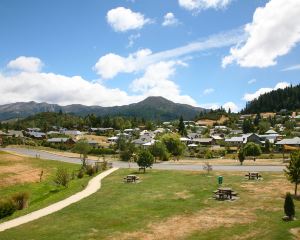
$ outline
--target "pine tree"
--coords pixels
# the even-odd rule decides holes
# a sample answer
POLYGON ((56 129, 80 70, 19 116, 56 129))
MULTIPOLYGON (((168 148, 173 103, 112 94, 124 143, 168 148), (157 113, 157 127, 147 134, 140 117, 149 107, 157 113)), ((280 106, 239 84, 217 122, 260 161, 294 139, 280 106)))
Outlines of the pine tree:
POLYGON ((290 193, 287 193, 285 198, 284 207, 284 211, 286 216, 288 216, 291 221, 294 218, 295 214, 295 207, 292 197, 290 193))
POLYGON ((184 120, 183 122, 183 117, 181 116, 179 120, 178 130, 181 136, 186 136, 187 134, 185 127, 184 120))

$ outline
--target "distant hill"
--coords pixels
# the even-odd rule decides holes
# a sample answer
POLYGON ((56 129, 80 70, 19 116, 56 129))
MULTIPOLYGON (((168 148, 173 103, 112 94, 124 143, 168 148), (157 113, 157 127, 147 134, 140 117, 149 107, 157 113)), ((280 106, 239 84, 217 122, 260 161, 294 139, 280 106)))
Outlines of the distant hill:
POLYGON ((57 112, 61 111, 65 113, 71 113, 80 116, 85 116, 89 114, 94 114, 97 116, 115 116, 136 117, 143 118, 147 120, 156 120, 167 121, 177 119, 182 115, 187 120, 192 119, 200 113, 207 110, 205 109, 184 104, 175 103, 162 97, 149 97, 140 102, 128 105, 111 107, 92 106, 88 106, 77 104, 62 106, 55 104, 28 102, 21 102, 3 105, 0 105, 0 121, 19 118, 24 118, 42 112, 57 112))
POLYGON ((256 99, 247 103, 245 108, 241 112, 244 114, 254 113, 269 112, 278 112, 283 109, 285 109, 289 111, 299 110, 300 108, 300 83, 299 85, 293 86, 288 87, 284 89, 278 89, 264 94, 260 96, 256 99))

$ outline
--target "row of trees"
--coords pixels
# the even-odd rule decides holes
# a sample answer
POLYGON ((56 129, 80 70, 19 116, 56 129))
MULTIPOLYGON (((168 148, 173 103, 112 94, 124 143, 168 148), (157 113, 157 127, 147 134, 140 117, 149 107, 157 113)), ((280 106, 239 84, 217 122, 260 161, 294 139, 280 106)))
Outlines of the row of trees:
POLYGON ((106 128, 110 127, 121 130, 128 128, 134 128, 142 125, 149 129, 153 129, 155 124, 142 118, 130 117, 108 116, 101 117, 94 114, 90 114, 84 117, 77 116, 60 112, 59 113, 51 112, 43 112, 26 118, 21 120, 18 120, 14 122, 0 123, 0 129, 6 130, 10 129, 21 130, 28 128, 36 127, 40 128, 44 132, 48 132, 46 131, 52 130, 52 126, 56 126, 71 129, 75 128, 79 130, 87 129, 85 128, 89 127, 101 127, 106 128))

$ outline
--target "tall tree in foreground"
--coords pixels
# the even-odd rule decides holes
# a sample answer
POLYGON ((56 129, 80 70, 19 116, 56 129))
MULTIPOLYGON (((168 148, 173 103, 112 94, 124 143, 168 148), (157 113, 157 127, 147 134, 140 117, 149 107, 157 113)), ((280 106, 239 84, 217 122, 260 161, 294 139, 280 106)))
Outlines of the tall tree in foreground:
POLYGON ((153 165, 154 159, 153 155, 147 150, 143 150, 139 153, 137 163, 139 167, 143 167, 145 172, 145 169, 151 167, 153 165))
POLYGON ((296 151, 291 154, 291 159, 288 166, 286 166, 285 172, 287 177, 290 182, 295 184, 295 196, 297 196, 297 191, 298 185, 300 182, 300 151, 296 151))

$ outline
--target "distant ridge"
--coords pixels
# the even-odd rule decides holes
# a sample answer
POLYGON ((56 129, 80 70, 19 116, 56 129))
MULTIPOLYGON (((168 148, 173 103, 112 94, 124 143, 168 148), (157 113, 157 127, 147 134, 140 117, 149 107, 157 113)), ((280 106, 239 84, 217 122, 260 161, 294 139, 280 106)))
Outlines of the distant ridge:
POLYGON ((107 116, 105 115, 115 116, 136 117, 143 118, 147 120, 156 120, 167 121, 177 119, 182 115, 186 119, 192 119, 201 112, 206 111, 206 109, 183 104, 175 103, 162 97, 149 97, 140 102, 128 105, 111 107, 92 106, 88 106, 77 104, 62 106, 55 104, 49 104, 44 102, 40 103, 37 103, 33 101, 29 102, 20 102, 2 105, 0 105, 0 121, 19 118, 24 118, 42 112, 57 112, 62 111, 65 113, 70 113, 81 116, 85 116, 89 114, 94 114, 97 116, 107 116))

